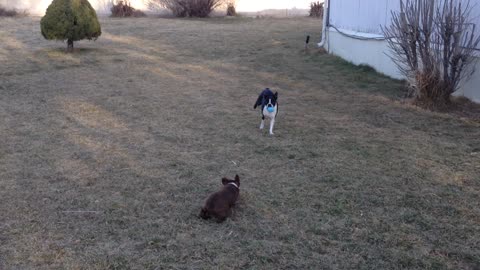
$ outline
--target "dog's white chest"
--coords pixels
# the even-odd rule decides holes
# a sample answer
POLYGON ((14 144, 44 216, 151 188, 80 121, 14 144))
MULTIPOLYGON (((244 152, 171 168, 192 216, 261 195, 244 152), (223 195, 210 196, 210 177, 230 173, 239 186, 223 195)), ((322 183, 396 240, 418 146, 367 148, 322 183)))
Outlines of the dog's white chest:
POLYGON ((266 118, 267 117, 271 119, 274 119, 277 113, 277 105, 276 105, 272 108, 274 108, 272 112, 269 112, 266 105, 263 109, 263 114, 266 118))

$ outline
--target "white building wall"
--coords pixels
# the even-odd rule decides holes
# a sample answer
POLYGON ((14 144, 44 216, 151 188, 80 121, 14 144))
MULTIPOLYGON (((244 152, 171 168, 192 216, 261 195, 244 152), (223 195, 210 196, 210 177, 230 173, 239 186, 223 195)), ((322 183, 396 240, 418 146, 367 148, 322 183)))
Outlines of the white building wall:
MULTIPOLYGON (((339 56, 355 64, 365 64, 371 66, 381 73, 394 78, 401 79, 402 77, 392 60, 388 57, 389 49, 385 40, 381 40, 383 37, 381 27, 390 24, 392 10, 400 10, 399 0, 331 0, 330 7, 329 23, 331 26, 326 29, 326 38, 325 47, 331 53, 339 56), (364 40, 353 38, 347 36, 355 36, 361 38, 369 38, 369 40, 364 40), (334 26, 344 34, 339 33, 333 26, 334 26)), ((468 81, 463 82, 460 90, 455 95, 463 95, 475 102, 480 103, 480 59, 475 66, 475 71, 468 81)), ((472 8, 471 14, 475 21, 477 33, 480 33, 480 4, 476 4, 472 8)), ((470 1, 475 4, 476 1, 470 1)))
POLYGON ((480 58, 479 60, 477 56, 477 61, 475 67, 475 71, 473 75, 468 80, 463 82, 460 89, 456 92, 455 91, 454 95, 459 96, 464 96, 468 98, 477 103, 480 103, 480 58))
POLYGON ((369 33, 380 34, 382 33, 380 25, 385 25, 391 20, 391 10, 400 10, 400 0, 332 0, 330 3, 330 23, 338 28, 360 32, 369 33))
POLYGON ((365 64, 371 66, 380 73, 384 74, 393 78, 399 79, 403 78, 395 65, 387 55, 388 50, 387 42, 382 40, 360 40, 347 37, 339 33, 333 29, 329 29, 327 35, 326 49, 331 53, 341 57, 350 62, 356 65, 365 64))

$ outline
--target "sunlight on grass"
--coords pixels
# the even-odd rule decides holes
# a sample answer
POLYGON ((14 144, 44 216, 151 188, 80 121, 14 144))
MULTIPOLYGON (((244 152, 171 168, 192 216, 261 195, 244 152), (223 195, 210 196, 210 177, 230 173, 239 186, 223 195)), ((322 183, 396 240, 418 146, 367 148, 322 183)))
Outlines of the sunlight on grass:
POLYGON ((65 53, 65 50, 61 49, 52 49, 54 50, 49 50, 43 51, 46 53, 46 57, 48 57, 49 61, 53 61, 58 62, 65 61, 70 64, 77 64, 77 65, 81 63, 81 60, 79 56, 73 54, 65 53))
POLYGON ((5 45, 6 49, 13 50, 22 50, 26 49, 26 45, 21 41, 15 38, 11 38, 4 38, 2 41, 4 47, 5 45))
POLYGON ((86 127, 113 133, 125 132, 127 130, 126 125, 117 119, 114 115, 107 111, 95 105, 86 102, 80 101, 72 101, 64 100, 62 103, 64 113, 77 121, 86 127))
POLYGON ((170 78, 176 80, 180 80, 184 78, 178 70, 168 70, 166 66, 162 66, 164 67, 146 68, 144 69, 156 75, 161 77, 165 77, 170 78))
MULTIPOLYGON (((71 123, 64 129, 66 137, 73 143, 93 154, 96 164, 96 170, 104 168, 103 170, 113 165, 118 166, 126 166, 122 169, 132 170, 141 175, 150 177, 154 177, 160 175, 157 169, 144 166, 143 162, 134 155, 127 149, 129 144, 139 145, 143 147, 148 147, 155 142, 150 135, 142 131, 136 131, 129 128, 109 112, 99 107, 84 101, 71 101, 65 100, 62 102, 65 115, 72 118, 76 122, 71 123), (82 135, 88 133, 90 129, 107 134, 109 136, 93 135, 82 135), (129 143, 125 145, 121 142, 126 140, 129 143), (82 124, 80 127, 76 123, 82 124)), ((75 175, 82 175, 88 168, 83 164, 78 165, 82 165, 75 175)), ((71 162, 66 161, 66 163, 59 163, 60 167, 68 170, 71 162)), ((95 176, 95 170, 93 170, 93 175, 89 175, 90 179, 95 176)))
POLYGON ((464 173, 460 171, 455 171, 448 167, 433 160, 427 160, 423 158, 418 158, 416 161, 416 166, 418 166, 420 170, 425 170, 429 172, 436 180, 439 184, 448 185, 464 186, 464 182, 469 179, 469 176, 464 173))
POLYGON ((17 52, 19 51, 24 52, 26 48, 26 45, 21 41, 16 38, 12 37, 7 37, 7 33, 6 33, 2 31, 0 33, 0 61, 5 61, 9 59, 9 55, 11 55, 12 51, 16 51, 17 52))
POLYGON ((8 53, 9 53, 6 49, 2 48, 0 48, 0 61, 6 61, 8 58, 8 53))
MULTIPOLYGON (((87 185, 91 184, 92 179, 96 179, 100 176, 96 168, 91 167, 87 165, 84 161, 77 159, 73 159, 65 157, 64 159, 59 159, 55 165, 59 173, 63 175, 68 176, 69 180, 71 180, 80 185, 87 185)), ((72 140, 76 140, 73 137, 72 140)))
POLYGON ((115 35, 107 32, 103 32, 101 38, 104 39, 109 40, 113 42, 121 43, 130 45, 134 45, 136 47, 142 47, 142 46, 145 42, 144 40, 130 36, 125 36, 115 35))

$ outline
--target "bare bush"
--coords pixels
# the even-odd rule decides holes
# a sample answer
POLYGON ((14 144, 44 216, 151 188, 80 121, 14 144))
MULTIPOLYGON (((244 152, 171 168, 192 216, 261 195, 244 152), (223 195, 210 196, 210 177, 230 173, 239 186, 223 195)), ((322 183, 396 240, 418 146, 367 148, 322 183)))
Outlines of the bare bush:
POLYGON ((473 73, 471 64, 475 59, 474 52, 480 41, 480 36, 475 34, 475 26, 471 21, 471 6, 469 1, 446 0, 442 2, 427 0, 401 0, 401 7, 400 12, 392 12, 392 20, 391 25, 383 29, 384 34, 387 38, 388 45, 392 52, 390 56, 403 75, 407 78, 412 95, 416 100, 418 104, 431 108, 437 108, 450 103, 450 95, 457 90, 461 81, 473 73))
POLYGON ((229 16, 237 16, 236 8, 236 4, 235 1, 229 1, 227 4, 227 11, 226 15, 229 16))
POLYGON ((23 16, 27 16, 28 14, 29 13, 25 10, 26 11, 20 11, 13 9, 8 9, 0 6, 0 17, 10 17, 23 16))
POLYGON ((323 17, 324 9, 324 3, 320 3, 319 1, 315 2, 312 2, 310 5, 310 12, 309 16, 312 17, 323 17))
POLYGON ((113 5, 111 8, 111 16, 114 17, 145 17, 146 15, 145 13, 132 7, 129 1, 118 1, 118 3, 113 5))
POLYGON ((149 5, 151 8, 157 6, 161 7, 166 8, 171 11, 175 16, 180 17, 208 17, 212 11, 226 4, 226 0, 150 0, 149 5))

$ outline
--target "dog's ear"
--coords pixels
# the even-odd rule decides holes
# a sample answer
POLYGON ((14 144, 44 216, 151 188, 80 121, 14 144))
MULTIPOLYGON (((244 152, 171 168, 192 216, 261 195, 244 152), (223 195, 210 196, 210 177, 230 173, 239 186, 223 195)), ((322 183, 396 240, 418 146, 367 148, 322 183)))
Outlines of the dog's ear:
POLYGON ((276 91, 274 95, 277 100, 278 98, 278 91, 277 93, 276 91))
POLYGON ((240 185, 240 179, 238 175, 238 173, 235 177, 235 181, 238 186, 240 185))
POLYGON ((228 179, 224 177, 223 179, 222 177, 222 183, 223 185, 227 185, 229 181, 228 179))

